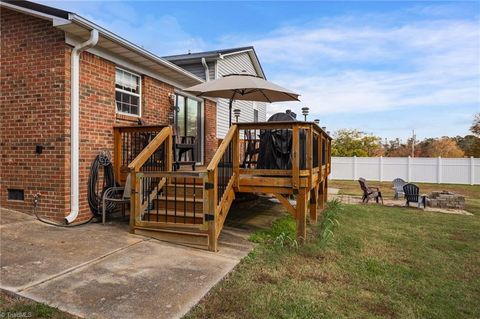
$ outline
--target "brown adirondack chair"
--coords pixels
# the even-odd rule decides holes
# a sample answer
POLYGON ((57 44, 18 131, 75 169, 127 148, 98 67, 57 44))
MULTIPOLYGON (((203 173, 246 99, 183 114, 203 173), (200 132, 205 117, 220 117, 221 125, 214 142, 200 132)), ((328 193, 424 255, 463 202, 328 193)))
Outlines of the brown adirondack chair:
POLYGON ((359 180, 358 181, 363 192, 362 201, 362 202, 367 203, 368 203, 370 199, 375 199, 375 200, 377 204, 381 200, 382 206, 383 204, 383 198, 380 189, 377 187, 371 187, 369 186, 364 178, 359 178, 359 180))

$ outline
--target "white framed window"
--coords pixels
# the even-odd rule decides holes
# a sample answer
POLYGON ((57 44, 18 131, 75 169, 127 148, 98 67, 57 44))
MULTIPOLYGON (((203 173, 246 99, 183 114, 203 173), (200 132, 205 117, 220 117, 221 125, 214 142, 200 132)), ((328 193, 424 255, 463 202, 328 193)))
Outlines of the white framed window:
POLYGON ((115 91, 116 109, 117 113, 141 117, 141 77, 138 75, 122 69, 116 67, 115 86, 115 91))

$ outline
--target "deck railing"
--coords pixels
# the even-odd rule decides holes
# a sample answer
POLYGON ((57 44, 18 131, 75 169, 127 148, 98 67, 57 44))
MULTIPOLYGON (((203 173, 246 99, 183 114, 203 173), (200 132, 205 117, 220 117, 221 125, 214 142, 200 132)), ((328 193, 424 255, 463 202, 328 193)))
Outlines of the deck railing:
POLYGON ((130 214, 130 226, 136 232, 164 232, 163 238, 170 238, 174 235, 189 243, 207 245, 209 250, 216 251, 218 238, 233 200, 237 191, 274 194, 287 209, 297 220, 300 234, 305 234, 305 214, 308 200, 310 200, 311 219, 316 221, 316 207, 321 207, 326 199, 326 177, 330 170, 330 138, 317 124, 306 122, 267 122, 263 123, 240 123, 232 125, 205 171, 173 171, 173 139, 171 127, 143 128, 141 133, 137 131, 138 127, 130 128, 116 128, 115 133, 115 170, 121 173, 126 162, 134 157, 128 164, 128 170, 131 175, 131 186, 132 190, 130 214), (291 205, 285 195, 296 194, 297 202, 295 207, 291 205), (270 158, 266 157, 265 150, 276 153, 270 158), (276 144, 275 150, 269 149, 273 140, 276 144), (275 161, 275 165, 270 165, 269 161, 275 161))
POLYGON ((226 216, 235 197, 234 187, 238 182, 239 156, 239 132, 236 125, 232 125, 213 157, 207 168, 207 175, 205 183, 204 204, 205 215, 209 222, 208 228, 209 230, 209 250, 217 251, 217 239, 223 226, 226 216))
POLYGON ((239 175, 281 176, 290 177, 294 188, 300 187, 300 177, 309 177, 311 182, 313 174, 320 175, 315 178, 320 178, 329 171, 329 160, 330 138, 316 123, 304 122, 266 122, 262 123, 237 123, 239 134, 242 138, 241 143, 241 154, 239 175), (270 158, 263 152, 274 152, 275 156, 270 158), (271 142, 276 143, 274 150, 271 146, 271 142))
MULTIPOLYGON (((128 166, 143 150, 166 126, 164 125, 149 125, 145 126, 118 126, 114 127, 114 173, 117 180, 122 184, 124 183, 129 172, 128 166)), ((160 151, 158 152, 157 157, 161 156, 160 151)), ((158 158, 153 161, 157 162, 158 158)), ((150 169, 154 169, 151 165, 150 169)))
POLYGON ((159 192, 165 184, 166 179, 158 174, 162 172, 168 172, 172 170, 173 163, 172 144, 172 129, 168 126, 163 128, 142 150, 128 166, 129 172, 131 175, 131 186, 130 225, 132 229, 143 220, 145 213, 150 211, 152 203, 151 199, 158 196, 159 192))

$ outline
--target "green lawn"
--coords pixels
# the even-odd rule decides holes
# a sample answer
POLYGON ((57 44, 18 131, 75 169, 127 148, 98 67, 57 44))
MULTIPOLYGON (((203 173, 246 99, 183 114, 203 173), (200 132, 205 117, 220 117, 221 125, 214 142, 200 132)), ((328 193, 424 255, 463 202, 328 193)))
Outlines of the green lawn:
MULTIPOLYGON (((444 188, 467 196, 467 208, 474 216, 454 215, 426 212, 412 208, 386 207, 374 204, 364 205, 340 205, 331 202, 319 225, 309 227, 309 240, 305 246, 297 247, 295 239, 295 221, 286 215, 275 222, 270 230, 258 231, 250 238, 259 244, 227 278, 220 282, 185 318, 330 318, 480 318, 480 186, 419 184, 423 192, 444 188), (327 243, 323 240, 330 229, 335 234, 327 243)), ((75 318, 56 309, 21 298, 13 297, 0 292, 0 317, 28 314, 30 318, 75 318)), ((330 186, 340 188, 343 194, 360 195, 357 182, 331 181, 330 186)), ((385 196, 392 196, 389 183, 371 183, 383 188, 385 196)))
MULTIPOLYGON (((449 184, 418 183, 414 183, 420 187, 420 192, 427 194, 435 190, 446 190, 461 194, 470 198, 480 198, 480 185, 470 186, 471 185, 449 184)), ((340 194, 353 195, 357 195, 361 196, 362 194, 358 181, 332 180, 329 183, 329 187, 340 189, 340 194)), ((384 197, 393 197, 394 193, 391 182, 384 182, 368 181, 369 186, 379 187, 384 197)))
MULTIPOLYGON (((285 217, 276 222, 270 231, 257 232, 252 238, 260 243, 252 253, 196 307, 185 317, 192 318, 407 318, 480 318, 480 190, 478 186, 429 185, 433 189, 447 189, 467 195, 467 208, 474 216, 454 215, 426 212, 412 208, 386 207, 373 204, 363 205, 332 205, 339 225, 333 230, 334 236, 325 247, 320 239, 324 226, 311 226, 309 244, 299 248, 288 238, 294 238, 295 222, 289 217, 285 217)), ((350 194, 359 194, 353 184, 341 191, 350 194)), ((341 183, 332 181, 330 186, 339 188, 341 183)))
POLYGON ((20 318, 49 319, 74 319, 79 317, 65 313, 55 308, 24 298, 0 291, 0 318, 20 318))

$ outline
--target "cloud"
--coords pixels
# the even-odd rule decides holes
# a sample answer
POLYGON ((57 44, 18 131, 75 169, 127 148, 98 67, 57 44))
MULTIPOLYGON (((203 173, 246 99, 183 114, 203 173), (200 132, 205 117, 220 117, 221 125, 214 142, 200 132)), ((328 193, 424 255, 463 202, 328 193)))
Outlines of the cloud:
MULTIPOLYGON (((452 131, 454 122, 447 119, 457 117, 455 110, 462 109, 461 116, 468 116, 470 109, 472 114, 480 109, 480 31, 478 27, 478 6, 458 4, 411 5, 401 10, 390 10, 383 13, 360 11, 355 14, 325 16, 314 20, 301 18, 288 21, 280 21, 281 26, 261 33, 250 33, 249 28, 231 33, 218 33, 217 39, 207 34, 200 37, 194 35, 172 15, 140 14, 133 5, 127 4, 89 2, 87 10, 83 3, 66 2, 59 3, 57 7, 68 7, 133 42, 160 55, 164 55, 221 48, 254 45, 269 79, 301 94, 302 103, 290 103, 272 104, 268 110, 270 114, 290 108, 300 114, 300 107, 308 105, 313 116, 323 118, 337 115, 356 119, 348 124, 358 123, 358 127, 368 127, 382 131, 397 127, 397 132, 413 125, 417 127, 427 118, 431 126, 435 125, 441 131, 447 124, 452 131), (383 121, 372 122, 372 114, 384 114, 383 121), (409 117, 400 116, 402 109, 409 113, 409 117), (452 116, 445 116, 445 109, 452 112, 452 116)), ((461 131, 458 124, 455 132, 466 132, 468 124, 461 131)))
POLYGON ((181 25, 175 16, 171 15, 158 15, 154 12, 145 14, 144 11, 140 12, 137 7, 126 2, 110 1, 99 2, 97 1, 42 1, 47 5, 72 11, 112 32, 117 34, 131 42, 144 48, 160 56, 181 53, 185 53, 189 50, 194 51, 203 51, 207 46, 206 42, 200 37, 191 36, 181 25))
POLYGON ((460 20, 431 19, 416 21, 407 21, 394 25, 370 25, 363 22, 361 28, 355 18, 351 18, 349 24, 318 25, 314 27, 295 26, 275 30, 265 37, 257 38, 252 41, 264 63, 271 71, 267 73, 270 79, 279 83, 300 93, 302 103, 289 103, 271 106, 269 114, 288 106, 299 112, 301 105, 310 106, 312 114, 351 113, 359 113, 415 107, 420 111, 422 107, 454 107, 458 105, 472 105, 472 114, 475 106, 480 106, 480 30, 476 21, 460 20))

